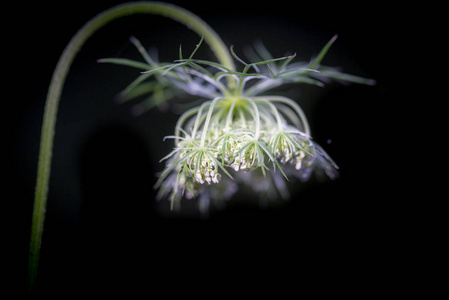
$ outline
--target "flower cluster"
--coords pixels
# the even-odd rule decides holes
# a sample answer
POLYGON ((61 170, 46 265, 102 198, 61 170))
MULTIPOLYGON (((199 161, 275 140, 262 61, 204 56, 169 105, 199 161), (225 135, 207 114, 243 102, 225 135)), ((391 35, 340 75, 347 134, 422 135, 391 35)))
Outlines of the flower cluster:
POLYGON ((177 124, 176 134, 167 138, 175 139, 175 149, 163 159, 167 161, 167 167, 158 179, 159 198, 170 197, 173 205, 178 204, 183 194, 187 198, 198 197, 213 185, 220 183, 223 176, 237 182, 246 181, 247 177, 237 176, 242 172, 246 173, 258 170, 265 176, 269 173, 277 172, 287 179, 287 173, 293 174, 303 180, 307 180, 310 176, 313 169, 317 165, 327 171, 329 176, 334 177, 338 168, 319 146, 313 143, 307 129, 307 122, 299 106, 293 100, 280 96, 261 96, 250 98, 223 98, 219 97, 205 102, 199 107, 185 113, 177 124))
MULTIPOLYGON (((166 162, 166 168, 159 176, 156 186, 159 190, 158 198, 169 198, 173 207, 178 205, 183 197, 200 199, 200 209, 207 211, 211 203, 220 203, 231 197, 239 184, 251 185, 256 191, 272 195, 275 189, 280 196, 288 195, 282 182, 282 176, 286 179, 293 176, 305 181, 309 179, 314 169, 323 172, 332 179, 336 176, 338 167, 320 146, 312 141, 309 125, 304 113, 298 104, 291 99, 277 95, 264 95, 267 91, 283 84, 300 82, 322 86, 324 81, 331 79, 350 81, 359 83, 372 84, 370 80, 342 73, 332 68, 321 66, 321 60, 337 37, 333 37, 315 59, 306 63, 292 63, 295 55, 278 58, 262 57, 257 62, 247 63, 237 56, 231 46, 231 54, 244 66, 241 72, 233 71, 215 62, 193 59, 194 54, 200 45, 201 41, 187 60, 181 57, 173 63, 158 63, 146 53, 136 39, 131 39, 145 58, 146 63, 131 62, 123 59, 105 59, 100 61, 139 67, 146 70, 121 94, 129 100, 141 95, 142 91, 153 92, 151 102, 147 107, 158 105, 181 92, 206 98, 202 104, 185 111, 178 120, 174 135, 165 138, 174 140, 174 150, 161 160, 166 162), (156 90, 167 96, 163 101, 154 97, 156 90), (272 179, 270 185, 263 179, 259 185, 254 179, 259 177, 272 179), (156 81, 146 82, 152 76, 156 81)), ((268 51, 257 51, 262 54, 268 51)))

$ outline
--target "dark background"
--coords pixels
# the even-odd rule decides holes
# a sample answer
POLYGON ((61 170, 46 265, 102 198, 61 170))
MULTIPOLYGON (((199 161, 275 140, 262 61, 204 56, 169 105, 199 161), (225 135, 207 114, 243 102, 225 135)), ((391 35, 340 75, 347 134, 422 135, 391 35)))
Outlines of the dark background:
MULTIPOLYGON (((368 86, 331 84, 325 88, 297 86, 290 89, 309 117, 314 138, 328 151, 341 168, 338 180, 321 183, 312 182, 294 193, 288 203, 264 210, 250 205, 231 204, 229 209, 214 213, 207 219, 167 212, 168 204, 155 204, 153 186, 156 173, 164 166, 157 161, 170 150, 171 142, 162 142, 163 136, 171 134, 178 115, 154 110, 137 118, 130 114, 131 104, 117 105, 113 97, 137 75, 135 70, 118 66, 97 64, 96 59, 106 57, 139 57, 128 39, 133 34, 147 47, 157 46, 162 61, 177 59, 179 43, 189 53, 200 38, 181 25, 157 16, 134 16, 115 21, 98 32, 82 49, 71 68, 62 96, 57 121, 49 196, 41 256, 38 290, 40 294, 112 295, 122 293, 208 294, 215 295, 235 287, 246 287, 250 292, 270 290, 277 282, 286 288, 302 282, 318 287, 322 278, 341 279, 373 293, 381 293, 381 287, 396 285, 395 274, 404 268, 404 254, 399 246, 409 232, 406 178, 408 173, 401 149, 405 142, 405 118, 408 104, 403 93, 407 85, 401 70, 408 63, 403 50, 410 33, 409 18, 396 19, 403 11, 378 2, 296 3, 281 0, 271 3, 227 1, 223 2, 173 1, 199 15, 237 52, 259 38, 276 57, 296 51, 298 60, 308 60, 336 33, 339 37, 322 64, 342 67, 345 72, 375 79, 377 86, 368 86), (383 276, 370 278, 364 275, 380 272, 383 276)), ((2 213, 12 217, 5 228, 8 239, 4 246, 11 254, 10 285, 19 294, 23 294, 25 278, 41 123, 47 89, 57 60, 70 39, 81 26, 98 13, 122 1, 78 1, 27 4, 16 12, 11 31, 4 37, 6 51, 13 53, 3 58, 15 62, 8 88, 13 91, 4 114, 13 118, 8 127, 7 168, 11 167, 7 181, 8 196, 4 200, 13 205, 2 213)), ((196 57, 214 60, 205 45, 196 57)), ((333 289, 344 290, 347 285, 331 285, 333 289)))

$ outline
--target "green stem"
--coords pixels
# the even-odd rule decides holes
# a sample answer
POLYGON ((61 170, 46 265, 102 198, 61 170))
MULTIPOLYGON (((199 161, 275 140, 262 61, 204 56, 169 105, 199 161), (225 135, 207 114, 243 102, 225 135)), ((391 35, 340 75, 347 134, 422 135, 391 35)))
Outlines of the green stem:
MULTIPOLYGON (((175 130, 175 136, 178 137, 179 137, 182 130, 182 126, 185 121, 192 116, 196 114, 201 114, 202 108, 203 110, 203 105, 199 106, 201 107, 195 107, 183 113, 179 118, 176 125, 175 130)), ((179 140, 177 137, 175 140, 175 145, 177 148, 179 141, 179 140)), ((191 136, 194 137, 194 136, 193 132, 191 136)))
POLYGON ((28 276, 30 291, 34 287, 37 274, 38 265, 49 184, 51 161, 56 118, 59 101, 64 82, 70 67, 77 53, 90 36, 105 25, 118 18, 134 14, 154 14, 168 17, 185 25, 203 37, 217 57, 221 64, 230 69, 235 70, 234 64, 226 46, 217 34, 203 21, 199 17, 184 9, 167 3, 151 2, 133 2, 116 6, 101 13, 92 19, 79 30, 66 47, 57 64, 48 91, 43 120, 35 196, 31 234, 29 259, 28 276))
MULTIPOLYGON (((210 121, 216 102, 222 99, 223 98, 216 97, 211 103, 208 112, 205 122, 203 126, 201 138, 200 143, 200 147, 204 147, 205 142, 207 133, 208 132, 208 128, 210 121)), ((199 116, 198 117, 199 119, 199 116)))
POLYGON ((251 105, 253 108, 253 116, 255 123, 255 137, 254 135, 255 140, 258 140, 260 133, 260 117, 259 110, 257 106, 254 101, 250 98, 245 98, 251 105))
POLYGON ((310 127, 307 119, 305 114, 298 104, 293 100, 289 98, 281 96, 271 95, 267 95, 269 96, 263 96, 255 97, 254 99, 258 100, 262 100, 274 102, 279 102, 285 104, 289 106, 294 110, 302 124, 304 132, 305 135, 310 137, 310 127))
POLYGON ((283 128, 283 123, 280 115, 279 112, 275 106, 270 102, 266 100, 259 98, 253 98, 254 103, 258 102, 262 103, 270 107, 276 120, 278 129, 279 130, 281 131, 283 128))

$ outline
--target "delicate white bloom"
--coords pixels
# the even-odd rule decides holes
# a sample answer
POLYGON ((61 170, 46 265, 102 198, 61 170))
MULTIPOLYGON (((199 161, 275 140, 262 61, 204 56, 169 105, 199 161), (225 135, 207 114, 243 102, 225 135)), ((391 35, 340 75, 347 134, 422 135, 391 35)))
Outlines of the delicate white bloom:
MULTIPOLYGON (((155 76, 159 91, 169 98, 182 92, 206 98, 202 104, 185 112, 178 120, 174 135, 166 138, 174 139, 174 150, 162 159, 166 161, 166 168, 160 175, 156 186, 159 190, 158 198, 169 197, 174 208, 183 196, 188 199, 198 198, 200 211, 207 212, 210 206, 220 206, 236 192, 239 184, 248 185, 255 191, 273 198, 278 194, 283 198, 288 198, 288 191, 282 177, 296 177, 303 181, 308 180, 315 169, 331 178, 336 178, 338 167, 320 146, 312 142, 309 124, 303 111, 296 102, 288 98, 276 95, 261 95, 262 93, 286 83, 295 83, 299 82, 323 86, 323 82, 332 79, 337 79, 369 84, 373 81, 338 72, 334 69, 321 66, 321 61, 331 44, 335 41, 335 36, 312 61, 307 63, 291 63, 295 55, 280 58, 260 57, 260 62, 246 63, 235 54, 231 47, 231 54, 244 65, 243 72, 235 72, 216 63, 192 58, 179 60, 172 64, 162 64, 155 66, 150 66, 148 71, 127 89, 127 93, 131 94, 132 89, 140 86, 146 77, 155 76)), ((259 53, 267 53, 266 49, 262 49, 259 53)))

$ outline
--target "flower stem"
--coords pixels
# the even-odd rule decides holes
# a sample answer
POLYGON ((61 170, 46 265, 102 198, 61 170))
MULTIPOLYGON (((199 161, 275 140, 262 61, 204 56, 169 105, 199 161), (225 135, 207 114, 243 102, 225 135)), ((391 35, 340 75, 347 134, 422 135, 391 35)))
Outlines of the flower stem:
POLYGON ((42 237, 48 191, 54 134, 59 101, 64 82, 70 67, 77 53, 84 44, 96 31, 117 18, 134 14, 142 14, 146 13, 160 15, 170 18, 185 25, 203 37, 217 57, 221 64, 230 69, 235 70, 232 58, 222 40, 208 25, 197 16, 186 10, 170 4, 155 2, 131 2, 113 7, 101 13, 92 19, 81 28, 71 40, 62 53, 52 77, 47 96, 44 113, 41 137, 34 207, 32 222, 29 257, 28 276, 30 292, 33 288, 36 280, 42 237))
POLYGON ((200 143, 200 147, 204 147, 205 145, 205 143, 207 132, 212 114, 214 109, 214 107, 217 101, 223 99, 218 97, 211 102, 206 119, 203 127, 202 132, 200 143))
POLYGON ((255 102, 250 98, 245 98, 245 100, 247 100, 253 108, 253 116, 255 123, 255 135, 254 137, 256 141, 259 137, 260 133, 260 117, 259 110, 255 102))
POLYGON ((274 102, 279 102, 287 105, 291 107, 296 113, 300 120, 302 124, 305 135, 310 137, 310 127, 308 121, 304 112, 303 111, 295 101, 289 98, 281 96, 271 95, 267 95, 269 96, 262 96, 256 97, 253 99, 258 100, 264 100, 274 102))

